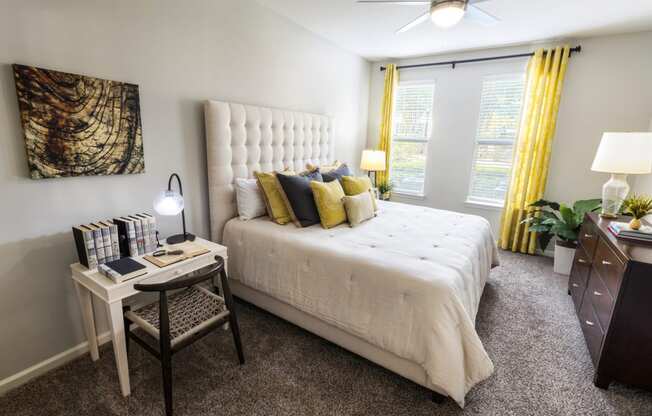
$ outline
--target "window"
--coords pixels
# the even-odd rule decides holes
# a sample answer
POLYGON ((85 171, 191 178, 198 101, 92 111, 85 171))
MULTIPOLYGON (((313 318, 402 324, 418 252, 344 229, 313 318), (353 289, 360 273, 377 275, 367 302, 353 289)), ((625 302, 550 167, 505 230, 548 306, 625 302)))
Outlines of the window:
POLYGON ((424 186, 426 166, 427 146, 431 134, 432 124, 432 114, 434 94, 434 82, 422 82, 416 83, 410 82, 400 84, 397 90, 393 118, 393 130, 391 154, 391 175, 395 192, 416 195, 424 195, 424 186))
POLYGON ((524 74, 510 74, 504 75, 487 77, 483 80, 479 118, 472 169, 468 202, 499 206, 503 205, 509 183, 513 156, 513 150, 518 132, 522 103, 524 84, 524 74))

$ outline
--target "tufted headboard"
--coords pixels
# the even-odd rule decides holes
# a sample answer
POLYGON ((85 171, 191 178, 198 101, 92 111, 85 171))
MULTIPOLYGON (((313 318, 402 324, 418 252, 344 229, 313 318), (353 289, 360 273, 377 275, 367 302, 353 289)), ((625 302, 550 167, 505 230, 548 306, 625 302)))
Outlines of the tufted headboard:
POLYGON ((217 101, 207 101, 204 106, 206 130, 208 182, 211 229, 211 239, 216 242, 221 242, 223 229, 226 222, 237 215, 233 182, 237 178, 252 178, 254 170, 266 172, 287 169, 299 171, 304 169, 306 163, 319 164, 331 163, 334 159, 333 119, 327 116, 217 101))

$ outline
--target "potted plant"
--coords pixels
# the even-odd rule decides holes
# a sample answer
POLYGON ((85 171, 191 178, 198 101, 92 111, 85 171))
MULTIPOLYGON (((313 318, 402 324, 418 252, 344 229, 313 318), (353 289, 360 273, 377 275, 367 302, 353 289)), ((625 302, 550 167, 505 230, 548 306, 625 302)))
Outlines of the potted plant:
POLYGON ((385 182, 378 184, 379 199, 386 201, 390 199, 391 195, 391 191, 393 188, 393 184, 389 182, 385 182))
POLYGON ((652 213, 652 198, 635 194, 625 200, 623 206, 623 213, 633 217, 628 226, 633 230, 639 230, 641 226, 641 219, 647 215, 652 213))
POLYGON ((556 236, 554 256, 554 272, 569 276, 577 244, 580 228, 586 213, 599 210, 601 206, 601 199, 593 199, 576 201, 571 207, 556 202, 552 202, 541 199, 531 204, 532 210, 523 222, 527 224, 529 231, 538 233, 537 238, 541 250, 545 251, 551 239, 556 236))

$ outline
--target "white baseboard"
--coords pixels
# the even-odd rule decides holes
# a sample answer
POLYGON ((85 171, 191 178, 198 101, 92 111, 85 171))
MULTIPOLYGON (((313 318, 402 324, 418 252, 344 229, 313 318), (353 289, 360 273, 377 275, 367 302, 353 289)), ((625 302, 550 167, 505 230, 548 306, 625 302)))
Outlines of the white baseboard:
MULTIPOLYGON (((85 354, 89 351, 88 342, 85 341, 77 345, 45 360, 4 379, 0 381, 0 396, 11 390, 51 370, 61 366, 85 354)), ((98 346, 111 341, 111 333, 108 331, 98 335, 98 346)))

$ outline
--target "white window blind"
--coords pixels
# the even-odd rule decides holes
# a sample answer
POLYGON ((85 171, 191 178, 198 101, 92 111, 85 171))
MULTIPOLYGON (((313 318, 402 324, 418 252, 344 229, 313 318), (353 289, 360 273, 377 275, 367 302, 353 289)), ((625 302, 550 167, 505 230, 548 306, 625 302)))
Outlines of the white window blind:
POLYGON ((392 140, 391 161, 391 178, 395 191, 408 194, 423 195, 425 178, 427 150, 427 146, 431 133, 434 92, 434 82, 411 82, 400 84, 396 93, 393 118, 394 123, 392 140))
POLYGON ((524 84, 524 74, 508 74, 510 75, 490 76, 485 78, 482 85, 481 102, 472 169, 470 189, 467 201, 477 203, 502 206, 504 201, 509 182, 512 164, 514 144, 518 133, 522 104, 524 84))

